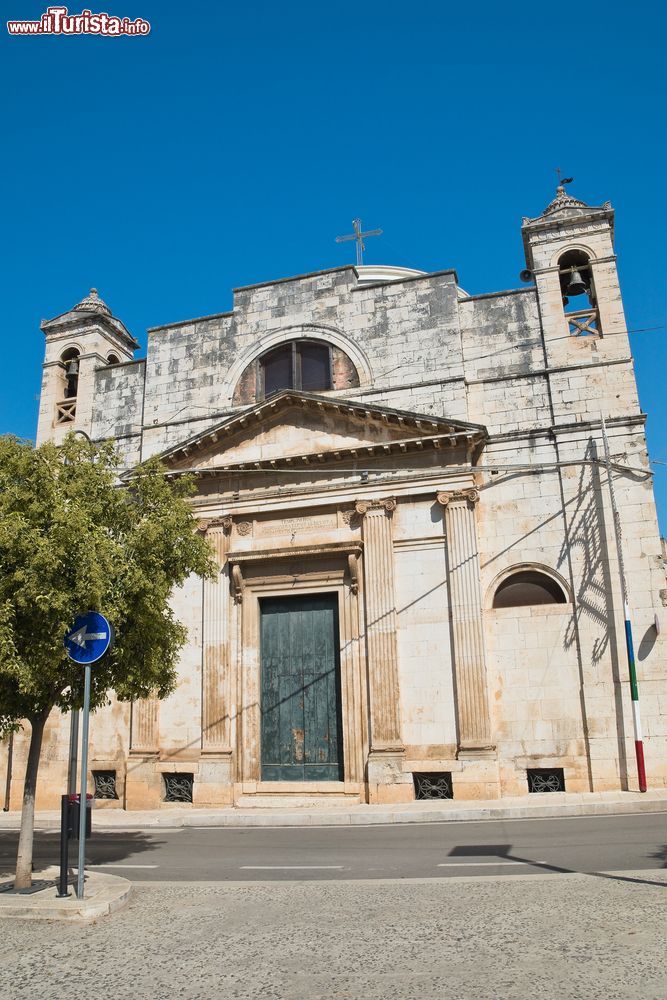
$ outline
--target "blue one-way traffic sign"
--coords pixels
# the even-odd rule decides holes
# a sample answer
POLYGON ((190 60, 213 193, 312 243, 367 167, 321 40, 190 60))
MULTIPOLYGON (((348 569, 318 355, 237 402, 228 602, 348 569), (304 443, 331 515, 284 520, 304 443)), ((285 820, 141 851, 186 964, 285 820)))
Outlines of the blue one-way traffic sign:
POLYGON ((84 665, 94 663, 102 657, 110 647, 113 640, 113 632, 111 624, 103 615, 92 611, 77 617, 71 630, 65 635, 64 646, 68 657, 75 662, 84 665))

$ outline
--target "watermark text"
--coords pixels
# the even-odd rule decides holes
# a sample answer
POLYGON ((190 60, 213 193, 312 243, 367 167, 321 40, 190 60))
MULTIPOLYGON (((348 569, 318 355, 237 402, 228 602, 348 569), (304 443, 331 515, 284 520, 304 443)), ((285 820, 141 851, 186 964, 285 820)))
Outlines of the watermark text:
POLYGON ((141 18, 133 19, 111 15, 105 12, 95 13, 86 8, 78 14, 69 14, 67 6, 50 6, 38 21, 6 21, 9 35, 53 35, 64 34, 68 35, 83 34, 102 35, 112 37, 148 35, 151 29, 149 22, 141 18))

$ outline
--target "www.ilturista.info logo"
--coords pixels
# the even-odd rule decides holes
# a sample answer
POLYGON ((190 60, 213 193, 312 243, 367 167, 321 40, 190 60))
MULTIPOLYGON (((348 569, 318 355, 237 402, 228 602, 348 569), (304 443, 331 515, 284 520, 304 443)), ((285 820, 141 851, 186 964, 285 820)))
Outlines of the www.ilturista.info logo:
POLYGON ((150 23, 140 18, 132 20, 127 17, 119 17, 103 13, 93 14, 90 9, 85 9, 79 14, 68 14, 68 7, 54 6, 48 8, 38 21, 7 21, 7 28, 10 35, 88 34, 101 35, 113 37, 147 35, 150 31, 150 23))

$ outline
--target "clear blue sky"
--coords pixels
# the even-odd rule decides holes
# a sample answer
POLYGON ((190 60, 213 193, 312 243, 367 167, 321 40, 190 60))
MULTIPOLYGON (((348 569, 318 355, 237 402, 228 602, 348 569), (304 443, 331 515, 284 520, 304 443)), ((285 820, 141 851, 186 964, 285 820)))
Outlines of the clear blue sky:
MULTIPOLYGON (((1 314, 6 376, 0 399, 0 430, 34 438, 43 347, 39 321, 70 308, 93 285, 144 346, 146 327, 230 308, 231 287, 352 262, 353 245, 333 242, 355 216, 386 234, 368 242, 366 262, 457 269, 463 287, 474 293, 517 287, 522 261, 520 217, 539 214, 554 194, 555 165, 576 178, 571 192, 594 205, 610 199, 616 210, 619 267, 629 328, 662 327, 632 336, 642 407, 649 415, 648 434, 652 458, 667 461, 667 394, 663 389, 667 309, 665 218, 665 7, 656 3, 525 4, 368 1, 362 4, 151 2, 147 0, 90 0, 89 8, 151 21, 150 36, 130 39, 75 37, 10 38, 3 28, 0 67, 3 101, 1 314)), ((4 18, 39 18, 47 3, 6 0, 4 18)), ((667 467, 656 466, 656 489, 664 534, 667 530, 667 467)), ((70 3, 71 14, 85 5, 70 3)))

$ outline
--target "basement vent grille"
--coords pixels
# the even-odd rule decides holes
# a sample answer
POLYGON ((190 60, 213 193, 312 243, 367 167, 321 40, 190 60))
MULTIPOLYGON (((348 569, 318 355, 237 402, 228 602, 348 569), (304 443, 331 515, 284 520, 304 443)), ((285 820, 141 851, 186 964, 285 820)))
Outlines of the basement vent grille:
POLYGON ((528 787, 530 793, 561 792, 565 792, 565 785, 563 768, 553 768, 549 769, 527 769, 528 787))
POLYGON ((115 800, 119 798, 116 789, 116 770, 93 770, 92 773, 94 785, 94 798, 97 800, 115 800))
POLYGON ((415 791, 415 796, 417 800, 453 799, 452 772, 413 772, 413 776, 415 791))
POLYGON ((163 776, 165 787, 165 802, 193 802, 193 791, 194 775, 191 773, 183 773, 175 772, 173 773, 164 773, 163 776))

